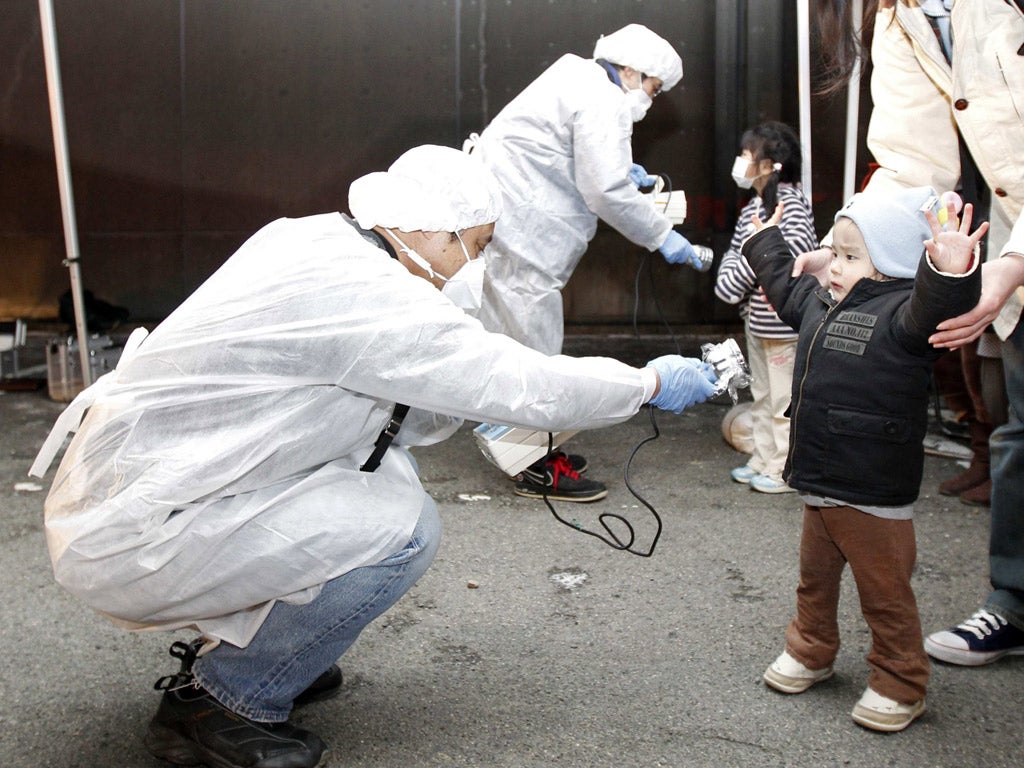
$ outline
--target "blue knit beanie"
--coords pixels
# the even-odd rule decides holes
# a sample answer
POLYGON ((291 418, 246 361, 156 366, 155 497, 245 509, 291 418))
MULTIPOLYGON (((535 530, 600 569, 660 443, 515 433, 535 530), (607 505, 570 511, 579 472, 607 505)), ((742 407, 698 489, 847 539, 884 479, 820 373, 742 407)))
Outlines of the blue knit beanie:
POLYGON ((855 223, 863 238, 870 257, 877 271, 891 278, 914 278, 924 249, 924 241, 931 238, 932 232, 924 213, 929 210, 937 215, 940 207, 939 197, 931 186, 923 186, 886 193, 857 193, 835 216, 836 222, 841 217, 847 217, 855 223))

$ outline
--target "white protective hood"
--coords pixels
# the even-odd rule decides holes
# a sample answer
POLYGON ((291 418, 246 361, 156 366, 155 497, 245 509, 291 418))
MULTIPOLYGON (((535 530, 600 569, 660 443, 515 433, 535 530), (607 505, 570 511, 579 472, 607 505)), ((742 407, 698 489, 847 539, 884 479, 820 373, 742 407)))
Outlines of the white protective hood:
POLYGON ((586 429, 618 422, 637 412, 644 398, 641 372, 610 359, 548 358, 486 331, 429 285, 362 239, 338 213, 274 222, 259 232, 133 351, 67 409, 71 423, 57 428, 57 439, 76 426, 76 413, 91 405, 61 463, 46 502, 45 529, 56 578, 65 588, 118 624, 131 629, 194 627, 209 636, 246 646, 276 599, 302 603, 315 597, 323 583, 354 568, 380 561, 407 544, 425 497, 409 453, 393 445, 375 474, 358 471, 398 401, 413 405, 397 442, 422 446, 450 436, 464 418, 548 429, 586 429))
POLYGON ((643 25, 634 23, 626 26, 606 36, 600 37, 595 45, 593 55, 594 59, 602 59, 619 66, 627 66, 648 77, 656 77, 662 81, 662 90, 667 91, 676 86, 682 78, 683 72, 681 58, 669 42, 643 25))

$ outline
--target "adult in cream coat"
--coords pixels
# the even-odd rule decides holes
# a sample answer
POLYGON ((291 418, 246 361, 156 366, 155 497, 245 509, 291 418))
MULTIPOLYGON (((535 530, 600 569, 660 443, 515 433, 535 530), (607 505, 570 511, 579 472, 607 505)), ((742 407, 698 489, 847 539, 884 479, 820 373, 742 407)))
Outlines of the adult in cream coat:
POLYGON ((926 3, 884 0, 878 4, 871 50, 873 107, 867 143, 879 166, 868 182, 865 192, 927 184, 940 191, 956 189, 965 173, 961 162, 960 139, 991 194, 988 261, 983 268, 983 296, 976 311, 941 324, 932 344, 953 348, 975 341, 991 323, 1001 340, 1010 421, 995 431, 991 441, 992 465, 990 564, 992 590, 983 607, 959 625, 927 637, 925 647, 932 656, 954 664, 984 665, 1010 654, 1024 654, 1024 464, 1024 325, 1020 321, 1024 289, 1024 36, 1024 0, 930 0, 926 3), (951 54, 948 61, 939 42, 943 39, 951 54))

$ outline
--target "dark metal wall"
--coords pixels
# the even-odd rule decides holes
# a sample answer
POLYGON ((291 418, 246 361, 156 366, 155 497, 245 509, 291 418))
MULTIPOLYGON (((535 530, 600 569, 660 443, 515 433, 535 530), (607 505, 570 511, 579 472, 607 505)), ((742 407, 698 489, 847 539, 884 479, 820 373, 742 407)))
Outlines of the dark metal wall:
MULTIPOLYGON (((597 37, 636 20, 669 39, 683 57, 685 76, 679 87, 659 99, 634 134, 634 157, 652 171, 665 173, 687 193, 691 214, 682 229, 691 239, 725 248, 741 200, 728 175, 741 130, 765 118, 798 123, 794 4, 785 0, 629 0, 447 0, 54 0, 84 285, 105 300, 127 306, 136 320, 161 319, 258 228, 273 218, 344 209, 351 179, 386 166, 405 149, 424 142, 457 146, 565 51, 589 57, 597 37)), ((52 316, 67 279, 37 0, 0 0, 0 316, 52 316)), ((608 325, 632 321, 634 281, 645 254, 603 226, 565 293, 567 322, 608 325)), ((667 266, 656 253, 646 259, 653 281, 642 276, 639 321, 695 325, 735 320, 735 311, 712 298, 713 276, 667 266)), ((815 104, 815 203, 824 222, 838 205, 842 111, 835 104, 815 104)))

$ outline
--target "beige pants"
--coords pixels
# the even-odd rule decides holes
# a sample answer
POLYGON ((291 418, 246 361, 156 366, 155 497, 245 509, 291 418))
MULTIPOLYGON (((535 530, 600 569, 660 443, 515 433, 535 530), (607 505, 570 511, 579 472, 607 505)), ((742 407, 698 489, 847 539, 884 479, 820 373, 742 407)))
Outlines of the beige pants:
POLYGON ((784 415, 790 403, 792 382, 797 341, 766 339, 752 335, 748 330, 746 336, 749 365, 752 377, 750 388, 753 401, 751 410, 752 424, 753 453, 748 463, 756 472, 780 480, 788 453, 789 439, 789 418, 784 415))

